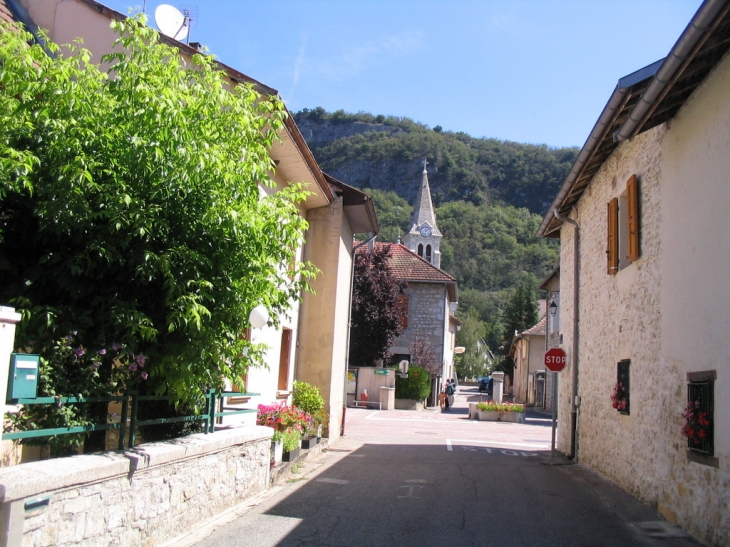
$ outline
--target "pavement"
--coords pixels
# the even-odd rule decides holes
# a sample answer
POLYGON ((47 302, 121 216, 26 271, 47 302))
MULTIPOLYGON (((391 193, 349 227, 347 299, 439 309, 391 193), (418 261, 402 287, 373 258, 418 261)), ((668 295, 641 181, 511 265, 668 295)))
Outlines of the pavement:
POLYGON ((288 479, 258 498, 234 508, 203 524, 195 532, 166 543, 178 547, 265 547, 456 546, 565 547, 696 547, 700 545, 677 527, 663 520, 655 510, 631 497, 602 476, 551 451, 551 418, 529 410, 524 424, 468 420, 468 404, 481 398, 476 387, 460 386, 452 412, 429 409, 422 412, 347 408, 345 436, 330 443, 320 456, 293 465, 288 479))

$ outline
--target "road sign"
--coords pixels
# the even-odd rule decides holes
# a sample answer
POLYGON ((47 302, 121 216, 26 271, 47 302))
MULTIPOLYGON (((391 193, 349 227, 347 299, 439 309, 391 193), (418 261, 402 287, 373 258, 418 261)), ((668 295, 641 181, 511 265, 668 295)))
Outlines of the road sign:
POLYGON ((544 358, 544 364, 550 371, 555 372, 560 372, 565 368, 566 364, 566 355, 564 350, 560 348, 552 348, 546 352, 544 358))

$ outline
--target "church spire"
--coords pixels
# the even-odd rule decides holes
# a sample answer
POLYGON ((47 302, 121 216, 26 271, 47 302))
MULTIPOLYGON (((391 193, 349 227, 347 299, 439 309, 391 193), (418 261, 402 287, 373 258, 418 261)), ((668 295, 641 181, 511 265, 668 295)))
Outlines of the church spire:
POLYGON ((440 242, 442 235, 437 226, 428 179, 427 160, 424 158, 421 184, 417 196, 413 213, 411 217, 411 224, 407 233, 404 238, 404 244, 412 251, 423 257, 435 266, 440 268, 440 242))
POLYGON ((431 195, 428 177, 427 166, 428 162, 425 158, 423 162, 422 181, 417 196, 414 210, 411 218, 412 224, 419 228, 426 222, 431 229, 432 233, 438 232, 431 195))

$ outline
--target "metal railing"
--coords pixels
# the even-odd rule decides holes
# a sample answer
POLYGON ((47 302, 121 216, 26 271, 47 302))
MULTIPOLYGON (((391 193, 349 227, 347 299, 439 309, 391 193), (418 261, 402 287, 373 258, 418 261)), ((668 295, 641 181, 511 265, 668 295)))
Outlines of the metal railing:
POLYGON ((137 428, 153 425, 200 421, 204 421, 204 433, 213 433, 217 419, 226 416, 257 412, 257 409, 222 409, 223 398, 230 397, 244 397, 259 396, 259 393, 223 392, 210 391, 205 395, 206 407, 204 413, 169 417, 138 420, 139 403, 147 401, 170 401, 165 396, 140 395, 134 391, 125 395, 101 397, 41 397, 30 399, 14 399, 12 403, 22 405, 79 404, 120 402, 122 406, 119 423, 90 424, 82 426, 62 427, 10 432, 2 432, 2 440, 14 440, 47 437, 107 430, 119 430, 118 450, 124 450, 127 432, 129 428, 129 442, 127 448, 135 447, 137 428))

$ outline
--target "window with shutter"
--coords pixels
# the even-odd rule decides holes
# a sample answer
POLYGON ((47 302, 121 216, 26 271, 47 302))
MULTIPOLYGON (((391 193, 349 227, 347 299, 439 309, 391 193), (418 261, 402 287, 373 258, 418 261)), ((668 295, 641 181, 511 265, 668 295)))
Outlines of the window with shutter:
POLYGON ((630 263, 639 258, 639 226, 638 193, 637 180, 636 175, 632 175, 627 183, 627 197, 628 219, 628 259, 630 263))
POLYGON ((611 200, 607 205, 607 274, 612 275, 637 260, 640 256, 640 219, 638 183, 636 175, 632 175, 627 182, 625 191, 618 197, 611 200))
POLYGON ((615 274, 618 270, 619 259, 618 238, 618 198, 613 198, 608 204, 608 219, 607 223, 608 227, 607 248, 607 274, 615 274))

